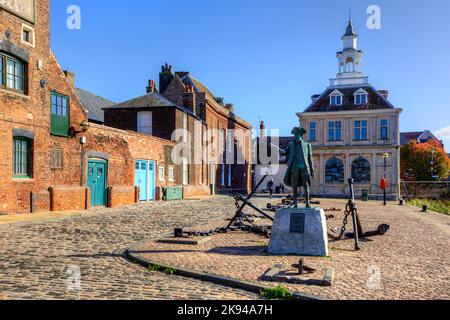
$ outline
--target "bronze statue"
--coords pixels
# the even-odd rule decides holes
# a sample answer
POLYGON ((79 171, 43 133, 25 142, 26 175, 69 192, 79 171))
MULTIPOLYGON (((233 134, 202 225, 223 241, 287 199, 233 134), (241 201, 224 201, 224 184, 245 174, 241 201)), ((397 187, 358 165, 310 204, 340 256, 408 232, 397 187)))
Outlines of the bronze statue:
POLYGON ((291 131, 295 138, 294 142, 290 142, 288 149, 281 153, 288 157, 288 168, 285 176, 284 183, 286 185, 293 188, 294 192, 294 206, 298 207, 299 187, 303 187, 305 191, 306 208, 311 208, 310 199, 310 193, 311 177, 315 177, 315 173, 313 161, 311 144, 307 143, 302 137, 307 133, 306 129, 300 127, 296 127, 291 131))

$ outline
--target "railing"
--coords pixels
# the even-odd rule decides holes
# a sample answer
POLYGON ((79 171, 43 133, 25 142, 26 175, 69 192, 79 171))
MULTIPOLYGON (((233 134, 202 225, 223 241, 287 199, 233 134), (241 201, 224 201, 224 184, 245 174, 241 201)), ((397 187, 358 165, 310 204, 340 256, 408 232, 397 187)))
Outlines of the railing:
POLYGON ((355 77, 353 78, 342 78, 330 79, 330 87, 341 87, 359 85, 367 85, 369 84, 368 77, 355 77))

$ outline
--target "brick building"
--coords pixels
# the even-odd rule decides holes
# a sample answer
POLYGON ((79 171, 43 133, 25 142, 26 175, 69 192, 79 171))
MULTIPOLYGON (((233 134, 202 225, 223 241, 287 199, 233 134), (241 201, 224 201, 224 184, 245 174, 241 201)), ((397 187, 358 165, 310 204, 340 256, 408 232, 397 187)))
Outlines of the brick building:
POLYGON ((400 137, 401 145, 403 146, 407 144, 411 141, 415 141, 418 143, 424 143, 428 142, 433 141, 440 145, 444 148, 444 144, 443 141, 438 139, 431 131, 427 130, 419 132, 402 132, 400 133, 400 137))
MULTIPOLYGON (((74 88, 72 74, 63 72, 50 48, 49 33, 49 0, 21 0, 19 7, 15 1, 1 2, 0 8, 0 198, 0 214, 24 213, 53 210, 86 209, 92 206, 102 205, 115 206, 135 203, 144 197, 144 200, 161 199, 161 187, 181 185, 182 181, 173 173, 183 169, 171 162, 171 154, 176 142, 161 138, 104 126, 101 119, 89 123, 88 100, 74 88), (143 190, 137 187, 140 180, 147 180, 153 189, 143 190)), ((184 196, 190 196, 188 191, 184 196)))
POLYGON ((172 72, 172 66, 165 64, 159 76, 159 91, 156 90, 154 81, 150 80, 145 95, 105 108, 105 125, 125 130, 130 130, 176 142, 180 140, 191 146, 189 155, 185 156, 181 169, 176 174, 178 179, 182 181, 186 193, 192 195, 204 195, 217 192, 229 192, 233 191, 248 192, 251 187, 250 159, 251 155, 251 125, 236 115, 231 105, 225 105, 204 85, 199 81, 191 76, 189 72, 172 72), (179 129, 187 131, 186 137, 181 133, 174 135, 179 129), (195 152, 202 155, 199 160, 195 156, 195 152), (234 154, 227 159, 227 155, 234 154), (244 160, 238 162, 237 158, 244 160))

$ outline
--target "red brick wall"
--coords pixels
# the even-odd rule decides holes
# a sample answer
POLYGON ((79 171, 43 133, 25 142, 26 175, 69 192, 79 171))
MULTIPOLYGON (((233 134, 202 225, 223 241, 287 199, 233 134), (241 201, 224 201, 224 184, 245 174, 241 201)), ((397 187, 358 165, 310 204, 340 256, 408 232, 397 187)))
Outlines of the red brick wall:
POLYGON ((87 209, 89 204, 87 196, 89 192, 88 188, 77 186, 57 186, 49 188, 50 196, 50 210, 53 211, 78 210, 83 210, 87 209))
POLYGON ((35 33, 35 48, 22 44, 20 40, 22 27, 22 23, 31 24, 4 10, 0 9, 0 28, 1 39, 5 44, 4 34, 7 29, 11 32, 11 38, 6 46, 18 48, 25 51, 29 56, 26 73, 28 88, 24 95, 0 88, 0 125, 2 129, 0 133, 0 212, 7 213, 39 211, 48 209, 49 203, 41 197, 31 206, 31 193, 39 194, 53 185, 80 185, 80 155, 80 145, 77 139, 52 136, 50 132, 50 97, 51 89, 70 97, 70 125, 76 127, 87 117, 80 105, 77 97, 50 50, 49 43, 49 0, 36 0, 36 22, 33 26, 35 33), (32 166, 32 179, 13 179, 12 172, 12 145, 14 129, 22 129, 34 134, 32 166), (53 146, 63 150, 64 168, 58 170, 50 168, 50 150, 53 146), (38 70, 38 60, 42 61, 44 69, 38 70), (48 83, 43 89, 40 84, 42 78, 48 83))
POLYGON ((133 204, 137 202, 137 198, 136 193, 139 192, 137 188, 130 186, 117 186, 108 188, 108 203, 109 207, 113 208, 125 205, 133 204))
POLYGON ((124 130, 137 131, 137 112, 144 111, 152 111, 153 117, 153 135, 162 139, 171 140, 173 131, 175 130, 175 108, 146 108, 134 109, 129 108, 125 109, 111 109, 105 110, 105 125, 124 130))

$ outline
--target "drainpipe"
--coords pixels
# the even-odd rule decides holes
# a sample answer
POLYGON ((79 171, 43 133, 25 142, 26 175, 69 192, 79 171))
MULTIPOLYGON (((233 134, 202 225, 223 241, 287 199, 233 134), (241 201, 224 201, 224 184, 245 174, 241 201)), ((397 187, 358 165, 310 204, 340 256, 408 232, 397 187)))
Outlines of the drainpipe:
POLYGON ((81 178, 80 185, 82 188, 85 184, 84 182, 85 168, 85 147, 84 147, 86 143, 86 137, 82 136, 81 138, 80 136, 81 154, 81 178))

